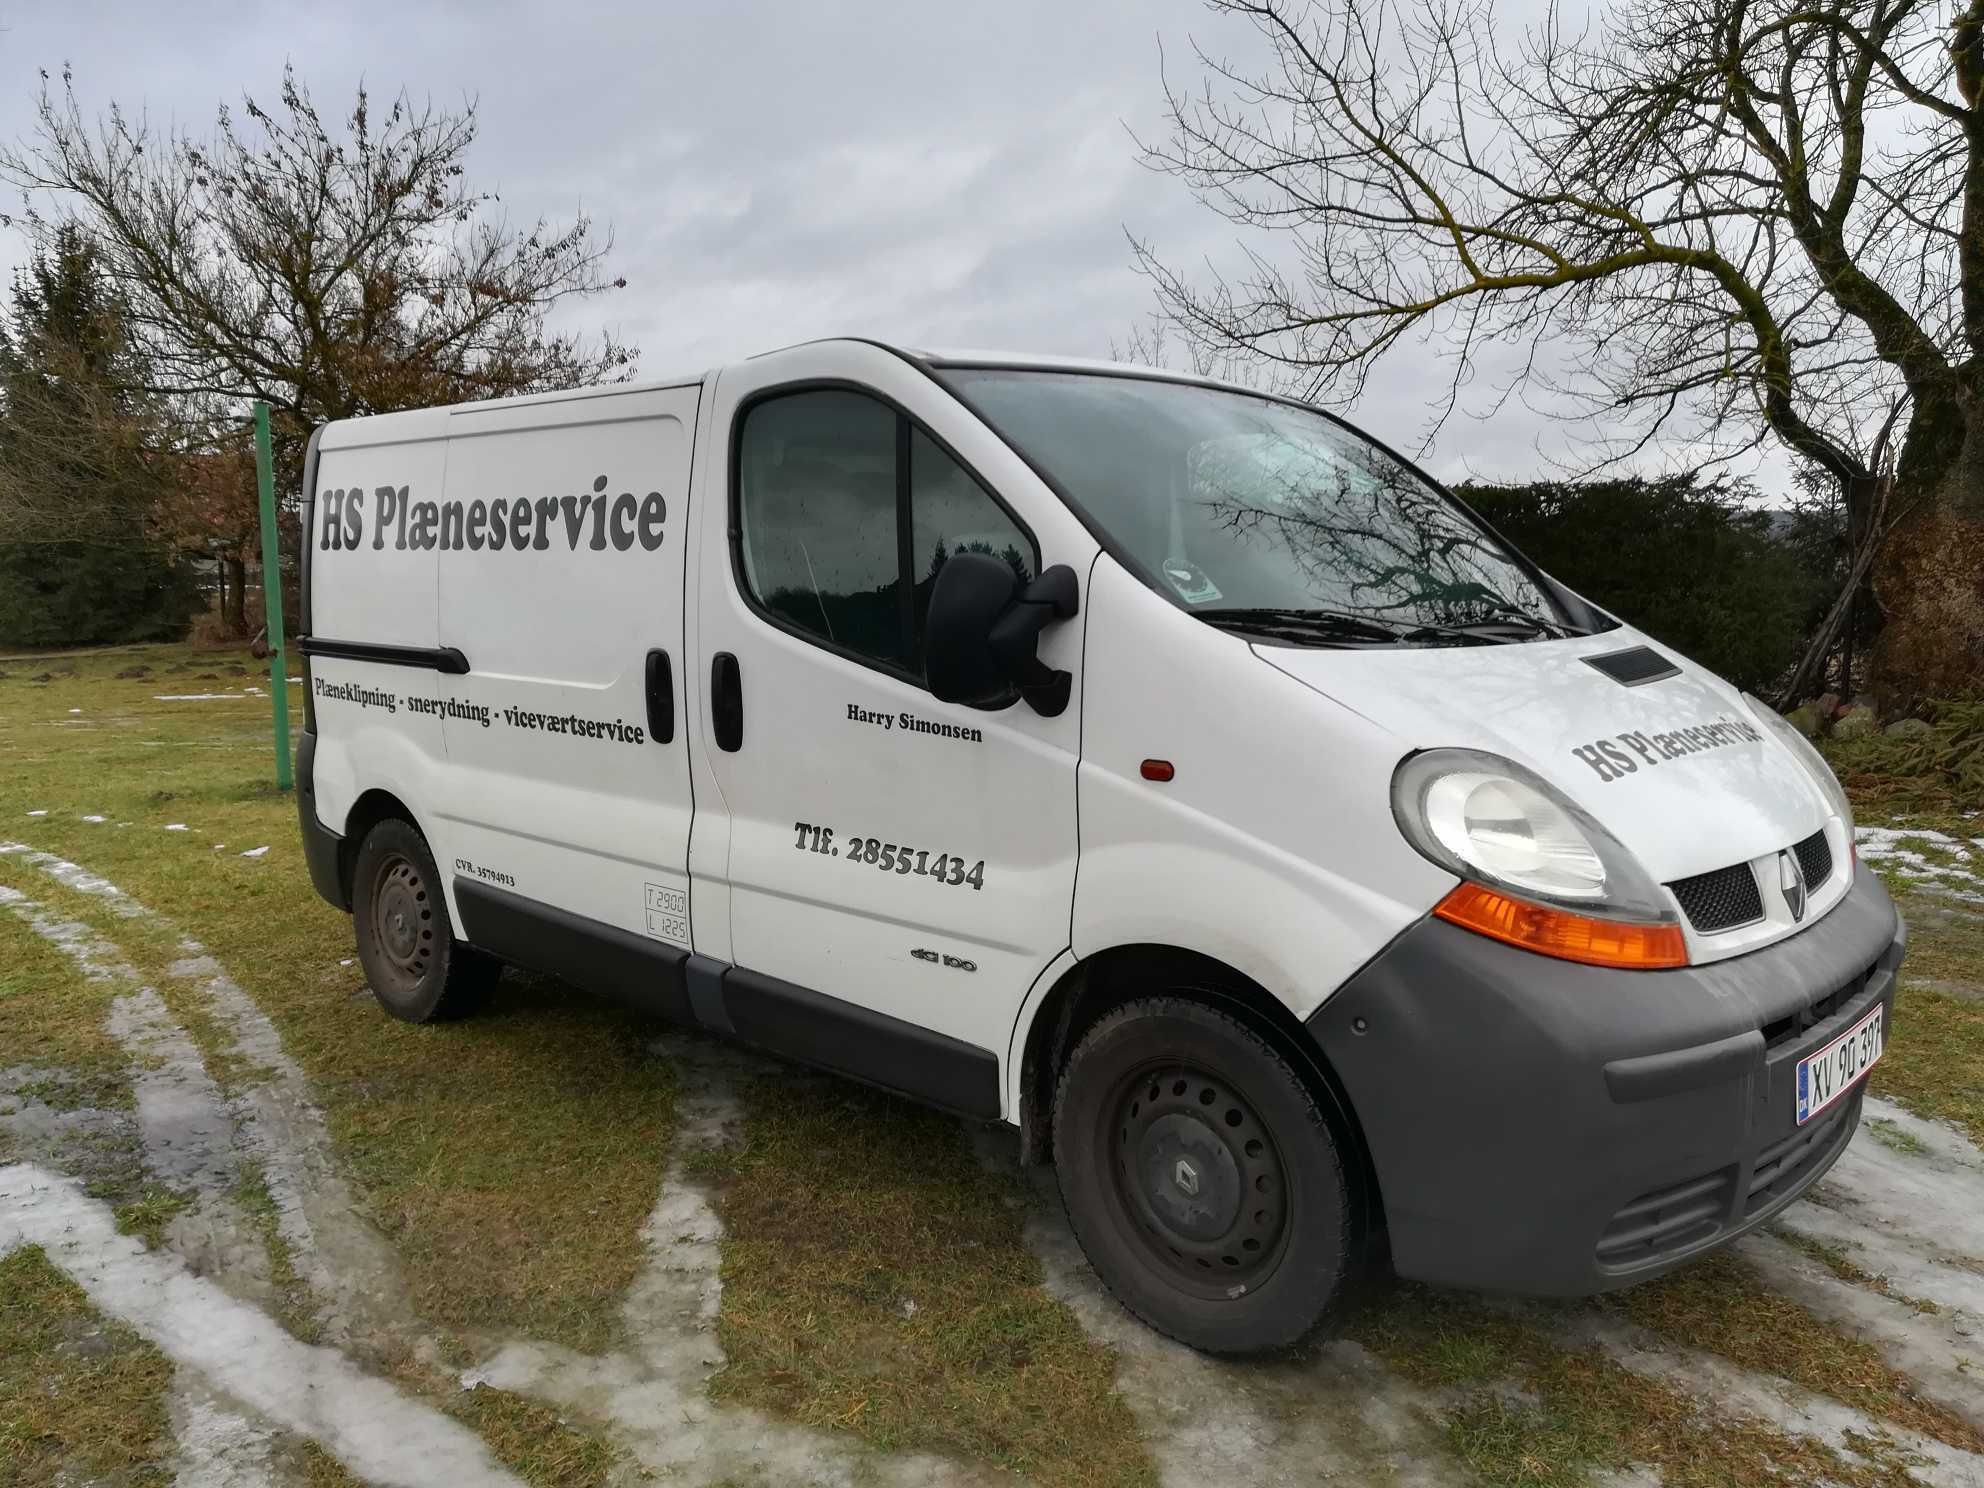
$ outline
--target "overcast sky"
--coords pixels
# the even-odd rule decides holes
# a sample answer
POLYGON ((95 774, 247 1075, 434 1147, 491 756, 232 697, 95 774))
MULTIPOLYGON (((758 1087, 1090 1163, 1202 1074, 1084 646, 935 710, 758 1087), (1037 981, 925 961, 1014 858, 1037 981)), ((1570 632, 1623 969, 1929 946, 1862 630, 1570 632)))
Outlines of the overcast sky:
MULTIPOLYGON (((991 347, 1105 357, 1150 309, 1149 286, 1131 270, 1125 230, 1152 241, 1169 262, 1231 261, 1235 233, 1171 179, 1140 168, 1131 136, 1161 129, 1160 39, 1176 81, 1193 81, 1192 38, 1217 54, 1246 54, 1252 31, 1189 0, 1001 0, 989 5, 738 0, 728 4, 472 3, 161 4, 144 0, 0 0, 0 136, 29 129, 39 70, 71 63, 86 110, 117 103, 206 131, 219 104, 252 92, 273 103, 284 61, 293 61, 326 116, 335 116, 361 78, 377 93, 479 100, 482 132, 469 162, 471 183, 499 190, 513 217, 592 215, 615 234, 612 268, 629 287, 582 312, 639 345, 646 374, 692 369, 819 335, 856 332, 928 347, 991 347)), ((1543 474, 1538 448, 1563 450, 1562 427, 1513 401, 1489 421, 1451 421, 1426 461, 1439 476, 1543 474)), ((1382 438, 1417 451, 1442 380, 1433 347, 1395 352, 1352 416, 1382 438)), ((19 259, 19 241, 0 237, 0 266, 19 259)))

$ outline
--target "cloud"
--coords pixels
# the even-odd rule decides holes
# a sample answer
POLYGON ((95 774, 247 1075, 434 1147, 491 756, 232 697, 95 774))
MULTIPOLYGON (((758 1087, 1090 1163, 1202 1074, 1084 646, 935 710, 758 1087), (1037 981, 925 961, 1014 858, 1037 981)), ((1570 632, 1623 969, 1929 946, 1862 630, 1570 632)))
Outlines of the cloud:
MULTIPOLYGON (((1172 180, 1139 166, 1130 134, 1161 135, 1160 34, 1174 82, 1192 81, 1191 37, 1222 56, 1246 56, 1251 30, 1190 0, 1004 0, 997 6, 818 3, 451 3, 445 0, 360 0, 337 6, 285 4, 194 12, 131 0, 69 0, 0 19, 0 135, 29 129, 38 70, 72 62, 86 107, 147 105, 153 118, 207 128, 218 104, 270 93, 291 60, 327 114, 341 109, 361 79, 379 96, 404 88, 445 106, 476 97, 483 120, 470 180, 497 190, 513 219, 591 217, 614 232, 613 270, 629 287, 566 313, 570 326, 608 326, 639 345, 646 374, 685 372, 814 336, 853 331, 922 346, 982 346, 1105 357, 1149 309, 1149 286, 1130 270, 1125 228, 1154 241, 1173 262, 1231 261, 1235 233, 1172 180)), ((1524 474, 1564 439, 1547 415, 1511 402, 1492 420, 1453 419, 1427 461, 1438 473, 1524 474)), ((1352 416, 1405 449, 1416 449, 1446 374, 1435 347, 1404 347, 1387 362, 1352 416)), ((0 270, 18 259, 19 243, 0 239, 0 270)))

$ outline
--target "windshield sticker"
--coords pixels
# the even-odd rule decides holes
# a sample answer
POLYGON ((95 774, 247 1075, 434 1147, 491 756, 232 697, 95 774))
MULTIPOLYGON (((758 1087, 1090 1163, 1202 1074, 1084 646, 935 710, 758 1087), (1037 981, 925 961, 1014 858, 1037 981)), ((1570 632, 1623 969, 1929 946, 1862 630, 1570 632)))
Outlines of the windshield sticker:
POLYGON ((1630 731, 1572 748, 1572 754, 1587 765, 1606 783, 1636 772, 1641 762, 1650 767, 1662 762, 1743 742, 1762 742, 1763 734, 1756 725, 1724 716, 1709 723, 1685 727, 1676 731, 1651 733, 1630 731))
POLYGON ((1186 604, 1197 605, 1218 601, 1224 597, 1222 592, 1198 566, 1186 559, 1167 558, 1162 565, 1162 572, 1167 582, 1186 604))

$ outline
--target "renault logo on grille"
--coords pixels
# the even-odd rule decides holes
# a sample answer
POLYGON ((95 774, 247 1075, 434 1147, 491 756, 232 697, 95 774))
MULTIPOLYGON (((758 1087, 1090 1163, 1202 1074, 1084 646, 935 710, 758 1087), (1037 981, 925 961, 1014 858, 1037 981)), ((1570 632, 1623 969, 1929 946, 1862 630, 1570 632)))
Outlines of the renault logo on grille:
POLYGON ((1785 850, 1778 854, 1779 879, 1781 892, 1794 922, 1801 922, 1805 913, 1807 898, 1805 881, 1801 865, 1793 851, 1785 850))

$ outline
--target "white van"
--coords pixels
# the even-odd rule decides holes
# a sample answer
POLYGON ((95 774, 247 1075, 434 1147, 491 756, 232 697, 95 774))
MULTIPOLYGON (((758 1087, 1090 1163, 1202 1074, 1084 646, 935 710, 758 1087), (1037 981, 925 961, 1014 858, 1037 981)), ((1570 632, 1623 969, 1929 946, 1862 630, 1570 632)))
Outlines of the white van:
POLYGON ((313 435, 305 472, 303 620, 309 703, 298 765, 303 842, 320 893, 354 915, 361 964, 387 1012, 415 1022, 467 1012, 505 961, 553 973, 680 1020, 965 1114, 1018 1125, 1029 1158, 1053 1158, 1076 1234, 1114 1293, 1156 1328, 1209 1351, 1285 1345, 1336 1314, 1371 1256, 1425 1282, 1539 1294, 1585 1294, 1643 1279, 1762 1223, 1824 1173, 1856 1130, 1864 1073, 1882 1052, 1905 934, 1887 894, 1855 857, 1849 806, 1821 758, 1771 711, 1554 583, 1413 465, 1323 411, 1170 372, 1038 358, 922 354, 855 339, 794 346, 698 377, 339 421, 313 435))

